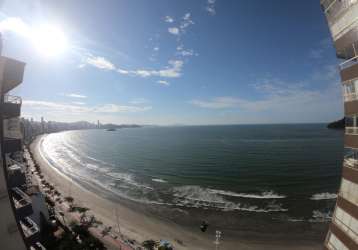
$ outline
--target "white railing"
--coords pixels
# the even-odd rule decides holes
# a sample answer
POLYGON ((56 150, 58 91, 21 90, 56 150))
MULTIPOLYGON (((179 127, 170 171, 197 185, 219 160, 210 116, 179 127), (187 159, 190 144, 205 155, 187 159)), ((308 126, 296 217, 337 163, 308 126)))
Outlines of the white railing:
POLYGON ((8 95, 4 95, 4 103, 8 103, 19 104, 21 105, 22 104, 22 100, 21 97, 17 96, 8 95))
POLYGON ((26 219, 20 221, 21 226, 24 233, 25 237, 30 237, 39 231, 39 229, 35 222, 34 222, 28 217, 24 218, 26 219))
POLYGON ((356 135, 358 134, 358 127, 346 127, 345 130, 345 134, 356 135))
POLYGON ((13 196, 14 203, 16 208, 20 208, 25 206, 29 204, 31 204, 31 200, 28 195, 23 192, 23 191, 16 187, 12 189, 15 193, 13 196), (15 197, 16 194, 19 197, 15 197))
POLYGON ((19 118, 13 118, 9 119, 4 119, 3 123, 4 133, 4 137, 10 138, 21 139, 22 139, 22 133, 21 129, 20 120, 19 118))
POLYGON ((358 20, 358 4, 354 4, 333 24, 330 26, 331 31, 334 41, 335 41, 344 35, 351 27, 355 25, 358 20))
POLYGON ((358 168, 358 159, 353 158, 351 154, 350 156, 348 156, 344 157, 344 162, 345 166, 352 168, 358 168))
POLYGON ((356 93, 350 93, 348 94, 344 94, 344 102, 348 102, 356 100, 358 100, 358 94, 356 93))
POLYGON ((334 5, 337 0, 327 0, 329 1, 325 0, 327 1, 322 1, 322 4, 325 8, 324 11, 326 13, 328 12, 330 8, 334 5), (329 2, 329 4, 324 3, 326 2, 329 2), (328 6, 326 7, 324 6, 328 6))
POLYGON ((358 55, 354 56, 354 57, 347 60, 339 64, 339 69, 342 70, 343 70, 358 63, 358 55))
POLYGON ((358 243, 357 240, 355 240, 353 239, 357 239, 358 234, 352 229, 341 220, 336 217, 334 217, 333 222, 338 227, 352 238, 356 243, 358 243))

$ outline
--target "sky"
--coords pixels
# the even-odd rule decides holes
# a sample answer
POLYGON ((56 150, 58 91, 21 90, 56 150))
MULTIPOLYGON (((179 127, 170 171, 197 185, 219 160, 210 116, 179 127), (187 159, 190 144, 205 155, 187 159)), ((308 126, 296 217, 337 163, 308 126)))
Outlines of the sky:
POLYGON ((318 0, 194 0, 109 0, 105 1, 35 0, 0 0, 0 31, 3 37, 3 55, 26 62, 24 82, 10 93, 23 97, 22 116, 29 118, 57 121, 77 121, 127 123, 162 125, 245 124, 329 122, 343 117, 343 108, 336 57, 327 25, 318 0))

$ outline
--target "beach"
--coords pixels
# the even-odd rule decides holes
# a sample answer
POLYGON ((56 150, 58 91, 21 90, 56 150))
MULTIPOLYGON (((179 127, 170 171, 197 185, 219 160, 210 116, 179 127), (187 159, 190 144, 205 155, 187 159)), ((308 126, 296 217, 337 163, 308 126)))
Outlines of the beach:
MULTIPOLYGON (((41 141, 46 135, 37 137, 29 147, 46 180, 54 185, 57 190, 61 192, 64 196, 72 196, 75 204, 89 208, 91 214, 93 214, 106 225, 112 227, 114 231, 120 229, 121 234, 140 243, 146 240, 151 239, 157 240, 164 239, 169 241, 174 245, 174 249, 215 249, 214 241, 215 235, 213 227, 206 233, 200 233, 199 226, 195 227, 185 226, 185 223, 180 223, 180 214, 186 211, 177 210, 175 218, 171 220, 166 216, 162 216, 152 213, 151 209, 147 209, 133 202, 118 199, 114 200, 107 197, 105 193, 99 189, 87 188, 85 183, 79 183, 65 175, 52 166, 52 164, 42 156, 39 147, 41 141)), ((315 235, 311 237, 309 232, 302 232, 301 236, 294 235, 283 233, 276 233, 273 228, 273 234, 263 234, 259 232, 242 232, 231 230, 223 231, 223 234, 219 249, 253 249, 300 249, 304 250, 315 249, 322 249, 323 241, 318 240, 321 236, 315 235), (295 245, 292 244, 294 239, 295 245)), ((261 223, 257 220, 255 223, 261 223)))

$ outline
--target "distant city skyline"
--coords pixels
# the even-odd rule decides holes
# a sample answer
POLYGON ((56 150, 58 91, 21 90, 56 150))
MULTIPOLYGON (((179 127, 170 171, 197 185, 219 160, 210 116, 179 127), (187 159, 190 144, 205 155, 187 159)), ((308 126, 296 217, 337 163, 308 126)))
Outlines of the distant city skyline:
POLYGON ((102 123, 172 125, 177 124, 195 125, 216 124, 288 123, 327 122, 343 118, 341 90, 337 68, 337 61, 327 26, 318 1, 305 0, 301 1, 236 1, 232 0, 170 1, 91 1, 39 1, 4 0, 0 4, 0 28, 4 41, 3 55, 27 62, 24 81, 12 94, 23 96, 22 116, 39 120, 43 117, 50 121, 71 122, 85 120, 96 124, 99 119, 102 123))

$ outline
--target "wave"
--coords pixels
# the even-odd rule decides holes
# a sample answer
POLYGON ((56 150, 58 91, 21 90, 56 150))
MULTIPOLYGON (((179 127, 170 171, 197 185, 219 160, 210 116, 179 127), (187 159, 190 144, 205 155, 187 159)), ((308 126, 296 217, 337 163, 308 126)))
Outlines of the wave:
POLYGON ((332 219, 332 211, 324 212, 318 210, 314 210, 312 213, 312 218, 308 221, 311 222, 330 222, 332 219))
POLYGON ((153 178, 152 181, 154 182, 163 183, 167 183, 167 181, 159 178, 153 178))
POLYGON ((330 193, 327 192, 323 193, 318 193, 311 196, 310 200, 326 200, 335 199, 337 198, 337 194, 333 193, 330 193))
POLYGON ((212 192, 212 189, 203 188, 199 186, 181 186, 173 188, 173 196, 176 197, 175 202, 176 206, 181 206, 197 208, 202 208, 206 209, 209 208, 218 209, 224 211, 232 211, 236 210, 252 212, 268 213, 271 212, 285 212, 289 210, 281 207, 283 205, 273 202, 270 203, 264 207, 260 207, 258 206, 232 202, 225 199, 223 194, 219 192, 212 192))
POLYGON ((229 191, 219 190, 213 189, 209 189, 210 192, 217 194, 228 196, 245 198, 256 199, 281 199, 286 198, 286 196, 277 194, 273 191, 265 191, 260 194, 253 194, 241 193, 237 193, 229 191))
POLYGON ((153 188, 152 187, 141 184, 135 181, 133 175, 125 173, 111 172, 107 173, 106 174, 106 175, 120 181, 124 182, 125 184, 129 184, 135 186, 139 188, 143 188, 151 190, 153 190, 153 188))

